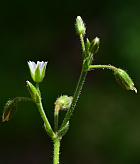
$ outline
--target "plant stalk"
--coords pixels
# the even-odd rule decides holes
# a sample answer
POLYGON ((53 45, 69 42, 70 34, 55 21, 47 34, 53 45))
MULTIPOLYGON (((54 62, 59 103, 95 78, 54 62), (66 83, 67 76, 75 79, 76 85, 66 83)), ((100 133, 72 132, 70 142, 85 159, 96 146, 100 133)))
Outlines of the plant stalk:
POLYGON ((117 68, 115 66, 109 65, 90 65, 88 69, 89 71, 95 69, 109 69, 113 71, 115 71, 117 68))
POLYGON ((53 160, 53 164, 59 164, 59 160, 60 148, 60 139, 58 137, 53 140, 54 144, 54 153, 53 160))
POLYGON ((65 126, 70 119, 72 115, 75 108, 77 102, 82 90, 84 82, 85 82, 85 79, 88 71, 84 71, 84 67, 82 67, 82 69, 79 79, 76 89, 74 94, 73 99, 71 106, 67 112, 65 117, 62 123, 61 128, 65 126))
POLYGON ((44 111, 43 106, 41 100, 37 103, 36 104, 37 106, 41 116, 44 122, 45 126, 45 128, 49 136, 53 139, 55 137, 55 133, 54 133, 48 120, 44 111))
MULTIPOLYGON (((78 100, 83 87, 83 85, 85 81, 88 71, 87 72, 84 68, 84 61, 83 63, 81 73, 77 84, 76 89, 74 93, 73 100, 71 106, 68 110, 63 121, 60 129, 61 129, 66 126, 67 123, 70 119, 72 115, 75 108, 76 104, 78 100)), ((81 33, 80 37, 81 45, 82 46, 83 58, 85 57, 85 48, 84 37, 81 33)))

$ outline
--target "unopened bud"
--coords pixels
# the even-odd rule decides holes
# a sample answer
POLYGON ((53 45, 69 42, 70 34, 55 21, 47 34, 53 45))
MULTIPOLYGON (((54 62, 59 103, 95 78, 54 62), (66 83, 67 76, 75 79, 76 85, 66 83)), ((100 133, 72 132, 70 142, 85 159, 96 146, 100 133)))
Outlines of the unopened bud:
POLYGON ((84 23, 81 17, 79 16, 77 16, 76 21, 76 25, 75 23, 76 30, 79 35, 85 35, 86 31, 86 28, 84 23))
POLYGON ((115 68, 114 74, 116 78, 116 79, 122 87, 128 90, 134 90, 135 92, 136 93, 137 93, 137 89, 134 87, 134 83, 131 78, 127 73, 127 72, 121 69, 117 68, 116 70, 115 68))
POLYGON ((37 89, 36 88, 31 82, 27 81, 25 82, 27 82, 27 86, 29 90, 30 94, 32 98, 35 102, 39 102, 40 98, 40 95, 37 89))
POLYGON ((97 53, 99 48, 100 40, 97 36, 95 39, 93 39, 90 45, 89 52, 93 54, 96 54, 97 53))
POLYGON ((91 44, 88 38, 87 37, 85 45, 86 49, 86 51, 87 53, 89 49, 91 44))
POLYGON ((60 110, 65 110, 70 108, 72 101, 73 98, 70 96, 70 97, 66 95, 62 95, 64 96, 60 96, 59 99, 58 97, 55 103, 55 110, 59 111, 60 110))

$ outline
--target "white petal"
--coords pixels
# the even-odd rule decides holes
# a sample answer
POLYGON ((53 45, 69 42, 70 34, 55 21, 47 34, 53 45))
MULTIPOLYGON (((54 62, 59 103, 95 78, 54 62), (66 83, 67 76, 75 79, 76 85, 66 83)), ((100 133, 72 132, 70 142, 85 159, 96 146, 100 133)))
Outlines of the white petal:
POLYGON ((35 62, 29 61, 28 64, 29 67, 31 72, 33 73, 31 74, 34 74, 37 66, 35 62))
POLYGON ((42 61, 41 63, 40 61, 40 71, 41 75, 44 68, 45 66, 46 68, 47 62, 42 61))

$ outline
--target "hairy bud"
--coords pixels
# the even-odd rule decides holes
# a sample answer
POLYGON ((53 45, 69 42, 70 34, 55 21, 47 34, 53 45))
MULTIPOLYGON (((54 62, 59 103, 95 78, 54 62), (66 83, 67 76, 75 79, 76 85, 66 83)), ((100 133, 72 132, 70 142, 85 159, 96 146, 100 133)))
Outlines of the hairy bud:
POLYGON ((65 110, 70 108, 72 101, 73 98, 70 96, 70 97, 66 95, 62 95, 64 96, 60 96, 59 99, 58 97, 55 103, 55 110, 59 110, 57 111, 61 110, 65 110))
POLYGON ((77 16, 75 25, 77 33, 80 35, 85 35, 86 31, 86 28, 84 23, 81 17, 79 16, 77 16))
POLYGON ((131 78, 127 73, 127 72, 123 70, 118 68, 119 69, 115 69, 114 74, 116 78, 116 79, 122 87, 123 87, 128 90, 134 90, 135 92, 136 93, 137 93, 137 89, 134 87, 134 83, 131 78))

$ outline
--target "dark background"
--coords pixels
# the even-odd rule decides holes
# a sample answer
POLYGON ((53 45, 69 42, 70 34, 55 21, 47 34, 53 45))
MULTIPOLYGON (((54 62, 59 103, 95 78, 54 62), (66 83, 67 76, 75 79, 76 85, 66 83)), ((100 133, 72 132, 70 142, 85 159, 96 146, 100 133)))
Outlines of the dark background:
MULTIPOLYGON (((140 81, 140 10, 139 12, 140 1, 130 0, 106 1, 102 0, 94 1, 67 0, 63 1, 29 1, 25 0, 15 1, 6 1, 0 2, 0 80, 0 113, 2 114, 4 104, 10 98, 18 96, 29 96, 26 86, 26 80, 31 80, 27 63, 28 60, 35 61, 40 60, 49 61, 46 76, 40 87, 43 95, 44 105, 49 119, 53 124, 53 109, 56 98, 62 94, 72 95, 77 82, 81 66, 80 43, 78 38, 75 33, 74 23, 77 15, 81 15, 86 23, 87 31, 87 36, 91 39, 97 36, 101 39, 101 43, 99 52, 96 56, 95 64, 112 64, 127 70, 133 79, 138 90, 138 94, 123 89, 116 83, 114 78, 110 71, 98 71, 89 73, 79 102, 71 122, 70 130, 64 138, 62 142, 61 153, 61 163, 72 164, 140 164, 140 158, 140 95, 139 95, 140 81)), ((36 164, 41 164, 52 163, 53 151, 52 143, 46 134, 43 127, 43 123, 35 106, 30 103, 19 103, 17 111, 12 120, 0 126, 0 164, 13 164, 17 163, 36 164)))

